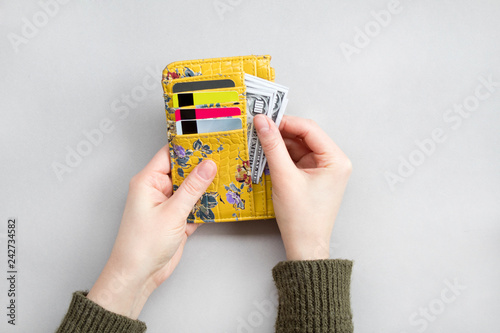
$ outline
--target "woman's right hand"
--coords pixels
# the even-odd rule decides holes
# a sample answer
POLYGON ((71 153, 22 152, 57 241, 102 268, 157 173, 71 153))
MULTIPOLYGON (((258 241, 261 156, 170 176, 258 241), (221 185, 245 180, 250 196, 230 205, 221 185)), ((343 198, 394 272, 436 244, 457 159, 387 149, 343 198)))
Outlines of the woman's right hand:
POLYGON ((272 195, 274 210, 285 248, 288 260, 302 260, 329 259, 330 240, 333 227, 352 168, 350 160, 321 128, 317 123, 312 120, 291 116, 284 116, 278 128, 270 118, 264 115, 256 115, 253 120, 268 163, 272 182, 272 195))

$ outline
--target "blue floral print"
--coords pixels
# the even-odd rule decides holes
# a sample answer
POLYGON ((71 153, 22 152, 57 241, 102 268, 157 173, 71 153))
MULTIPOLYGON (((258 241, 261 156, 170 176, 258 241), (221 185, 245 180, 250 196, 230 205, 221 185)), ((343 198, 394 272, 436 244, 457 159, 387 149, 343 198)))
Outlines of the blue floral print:
MULTIPOLYGON (((207 155, 214 153, 213 152, 209 145, 205 144, 199 139, 193 143, 193 149, 186 149, 179 145, 173 144, 173 152, 175 161, 178 166, 177 172, 180 177, 184 178, 185 174, 184 173, 184 169, 191 167, 191 164, 187 162, 189 162, 195 151, 199 151, 202 156, 206 159, 207 155)), ((198 164, 204 159, 199 157, 198 160, 198 164)))
POLYGON ((232 204, 235 209, 245 209, 245 200, 241 198, 241 189, 237 187, 234 183, 232 183, 228 185, 230 186, 224 185, 224 186, 227 192, 226 195, 226 199, 228 203, 232 204))
MULTIPOLYGON (((223 204, 231 204, 235 210, 245 210, 245 200, 241 198, 241 194, 244 187, 247 186, 247 192, 252 190, 250 179, 248 160, 243 161, 238 154, 238 158, 242 163, 237 165, 236 174, 235 174, 237 182, 236 184, 232 182, 228 185, 224 185, 226 192, 224 201, 222 196, 216 191, 205 192, 194 206, 188 217, 187 221, 191 223, 198 219, 204 222, 214 222, 215 216, 213 209, 221 202, 223 204)), ((192 149, 188 149, 180 145, 172 143, 170 148, 171 156, 173 157, 172 170, 177 167, 176 171, 180 178, 184 178, 185 174, 184 170, 193 166, 190 162, 191 157, 198 159, 198 164, 215 151, 209 145, 204 143, 198 138, 192 145, 192 149), (193 156, 195 152, 198 152, 197 156, 193 156)), ((216 149, 216 153, 225 149, 219 139, 219 145, 216 149)), ((178 189, 179 185, 174 185, 174 191, 178 189)), ((238 215, 233 212, 233 217, 237 219, 238 215)))

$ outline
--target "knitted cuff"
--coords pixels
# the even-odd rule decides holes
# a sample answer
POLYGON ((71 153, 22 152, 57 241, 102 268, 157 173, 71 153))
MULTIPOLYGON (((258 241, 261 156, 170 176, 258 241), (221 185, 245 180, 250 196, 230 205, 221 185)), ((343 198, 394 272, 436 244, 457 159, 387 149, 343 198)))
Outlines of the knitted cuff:
POLYGON ((323 333, 353 332, 352 316, 350 305, 350 284, 352 265, 352 261, 336 259, 327 259, 324 260, 284 261, 277 264, 273 269, 273 277, 278 290, 279 300, 278 314, 276 322, 276 333, 302 333, 306 332, 323 333))
POLYGON ((119 314, 114 313, 103 308, 86 297, 89 292, 81 291, 73 292, 73 297, 66 315, 56 333, 77 332, 115 333, 120 332, 142 333, 146 331, 146 324, 141 321, 132 319, 119 314))

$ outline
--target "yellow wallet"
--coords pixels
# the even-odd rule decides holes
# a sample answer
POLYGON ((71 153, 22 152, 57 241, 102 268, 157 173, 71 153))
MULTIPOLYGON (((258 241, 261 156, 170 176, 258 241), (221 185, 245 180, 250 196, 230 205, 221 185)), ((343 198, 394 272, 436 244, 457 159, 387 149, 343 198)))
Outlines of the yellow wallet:
MULTIPOLYGON (((171 173, 174 193, 193 168, 204 159, 212 159, 217 165, 217 173, 214 180, 193 208, 187 219, 188 223, 226 222, 274 218, 271 177, 266 169, 258 184, 252 183, 249 165, 249 157, 247 133, 247 115, 246 90, 244 74, 250 74, 274 82, 274 70, 270 65, 270 55, 258 56, 248 56, 217 58, 173 62, 164 69, 162 77, 167 120, 167 132, 171 162, 171 173), (224 80, 235 83, 231 87, 203 90, 205 92, 238 92, 238 102, 225 102, 215 105, 218 107, 238 107, 242 112, 234 117, 241 118, 242 125, 241 129, 203 133, 177 134, 175 110, 184 102, 178 99, 174 86, 178 83, 192 82, 196 85, 211 80, 224 80)), ((203 101, 208 100, 199 94, 183 90, 183 95, 203 101)), ((204 107, 215 106, 207 103, 204 107)), ((195 105, 191 99, 190 104, 195 105)))

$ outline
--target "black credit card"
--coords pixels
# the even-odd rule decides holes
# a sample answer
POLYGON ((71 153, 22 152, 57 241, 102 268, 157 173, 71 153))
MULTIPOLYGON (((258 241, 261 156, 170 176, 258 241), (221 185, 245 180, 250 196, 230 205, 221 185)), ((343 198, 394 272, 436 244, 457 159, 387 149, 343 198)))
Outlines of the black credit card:
POLYGON ((223 79, 219 80, 196 81, 190 82, 181 82, 173 84, 172 92, 177 93, 191 91, 205 90, 209 89, 228 88, 235 87, 234 81, 230 79, 223 79))

